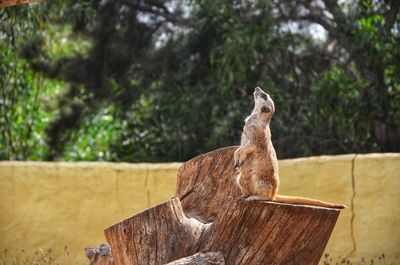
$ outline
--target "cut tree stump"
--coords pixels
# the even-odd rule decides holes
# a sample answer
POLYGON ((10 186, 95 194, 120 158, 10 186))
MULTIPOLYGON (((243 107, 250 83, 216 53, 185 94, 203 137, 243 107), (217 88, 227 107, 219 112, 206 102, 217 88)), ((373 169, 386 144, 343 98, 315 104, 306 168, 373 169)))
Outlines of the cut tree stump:
POLYGON ((236 197, 240 197, 241 193, 236 183, 236 179, 237 171, 234 167, 234 162, 233 155, 238 146, 233 146, 216 150, 196 157, 184 163, 178 170, 176 191, 175 196, 180 198, 185 214, 190 217, 194 217, 205 222, 210 222, 214 220, 219 212, 221 206, 227 198, 236 197))
POLYGON ((240 198, 240 192, 235 183, 236 172, 233 167, 233 152, 238 147, 227 147, 197 157, 183 164, 178 171, 176 197, 127 219, 106 229, 105 236, 111 247, 113 262, 117 265, 156 264, 226 264, 230 265, 245 264, 284 264, 309 265, 318 264, 339 215, 339 210, 320 207, 287 204, 265 201, 249 201, 240 198))
POLYGON ((207 225, 201 223, 195 219, 186 217, 183 212, 179 199, 174 198, 169 201, 149 209, 111 227, 105 230, 105 236, 112 249, 112 255, 116 264, 125 265, 132 264, 163 264, 185 257, 192 255, 199 251, 196 244, 207 225))

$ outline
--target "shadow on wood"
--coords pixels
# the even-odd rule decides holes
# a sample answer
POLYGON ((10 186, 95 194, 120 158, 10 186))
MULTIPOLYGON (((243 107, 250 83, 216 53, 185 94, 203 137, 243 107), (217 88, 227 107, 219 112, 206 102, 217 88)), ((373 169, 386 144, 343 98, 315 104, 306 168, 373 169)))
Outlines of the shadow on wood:
POLYGON ((249 201, 240 199, 240 192, 235 183, 235 171, 233 167, 233 153, 236 147, 226 147, 195 158, 183 164, 178 173, 176 197, 164 203, 149 209, 110 227, 105 230, 106 238, 112 249, 112 257, 116 265, 155 264, 296 264, 312 265, 318 263, 339 215, 339 210, 326 208, 261 201, 249 201))

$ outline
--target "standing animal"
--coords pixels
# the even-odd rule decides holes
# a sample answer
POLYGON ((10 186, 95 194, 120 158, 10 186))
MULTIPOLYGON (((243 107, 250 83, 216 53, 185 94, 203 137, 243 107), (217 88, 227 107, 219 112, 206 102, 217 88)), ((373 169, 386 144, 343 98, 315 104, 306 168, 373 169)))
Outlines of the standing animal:
POLYGON ((254 92, 254 101, 255 105, 251 114, 246 118, 241 139, 241 144, 234 154, 234 166, 239 169, 239 173, 237 177, 237 183, 244 197, 250 199, 260 199, 285 203, 302 204, 341 209, 346 207, 341 204, 336 204, 308 198, 279 195, 277 194, 279 187, 279 173, 278 162, 271 138, 270 122, 275 112, 275 106, 273 101, 270 96, 257 86, 254 92))

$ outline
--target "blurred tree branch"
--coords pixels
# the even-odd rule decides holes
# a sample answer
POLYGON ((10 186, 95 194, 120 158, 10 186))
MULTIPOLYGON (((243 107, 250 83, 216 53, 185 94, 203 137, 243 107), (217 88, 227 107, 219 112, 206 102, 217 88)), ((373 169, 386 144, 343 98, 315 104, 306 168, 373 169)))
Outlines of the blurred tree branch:
POLYGON ((124 3, 128 6, 138 11, 153 14, 157 16, 159 16, 163 18, 167 21, 171 22, 177 25, 184 26, 190 26, 191 24, 189 19, 187 19, 183 18, 181 12, 171 13, 165 5, 165 4, 160 1, 150 0, 139 1, 135 0, 124 0, 124 3))
POLYGON ((390 0, 390 7, 387 11, 385 15, 385 20, 384 29, 386 33, 390 31, 396 21, 396 19, 399 13, 400 3, 400 1, 396 0, 390 0))

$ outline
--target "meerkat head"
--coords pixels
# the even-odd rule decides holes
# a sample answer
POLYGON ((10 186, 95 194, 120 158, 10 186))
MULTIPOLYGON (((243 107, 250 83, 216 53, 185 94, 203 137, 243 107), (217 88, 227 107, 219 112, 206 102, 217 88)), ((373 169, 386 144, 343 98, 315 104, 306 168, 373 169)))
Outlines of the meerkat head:
POLYGON ((266 93, 260 88, 256 87, 253 96, 254 94, 254 98, 255 106, 253 112, 258 113, 261 119, 266 121, 271 119, 275 111, 275 108, 274 103, 270 96, 266 93))

